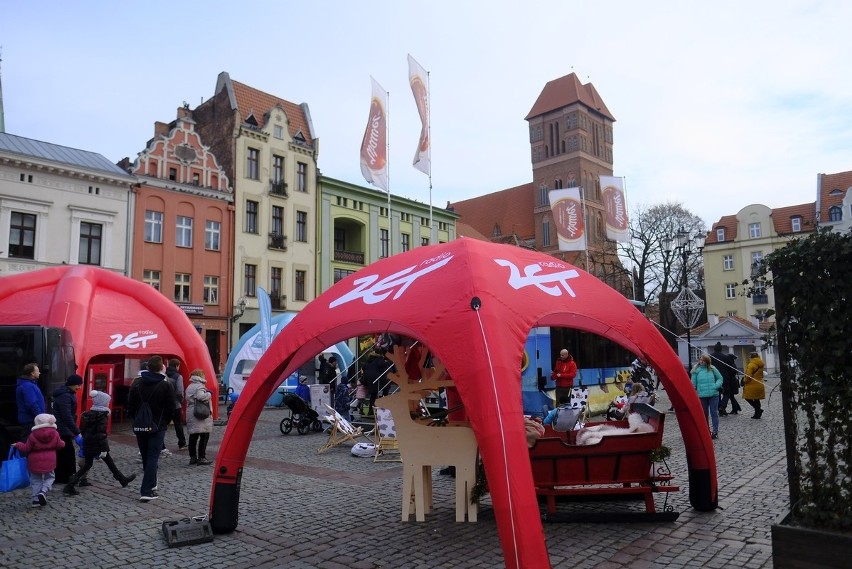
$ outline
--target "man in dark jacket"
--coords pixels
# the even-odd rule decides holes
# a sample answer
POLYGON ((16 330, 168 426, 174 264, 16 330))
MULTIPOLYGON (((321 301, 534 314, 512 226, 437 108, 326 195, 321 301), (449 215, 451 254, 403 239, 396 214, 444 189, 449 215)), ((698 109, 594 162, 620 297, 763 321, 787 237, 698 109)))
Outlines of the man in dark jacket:
POLYGON ((171 386, 176 396, 174 412, 173 411, 172 421, 174 425, 175 433, 178 440, 178 450, 182 450, 186 448, 187 444, 182 422, 182 407, 184 388, 184 378, 179 372, 180 360, 176 358, 170 358, 168 364, 168 366, 165 373, 171 386))
MULTIPOLYGON (((77 393, 82 386, 83 380, 79 375, 74 374, 68 377, 63 385, 57 388, 52 395, 53 401, 53 413, 56 418, 57 429, 61 438, 65 443, 64 447, 57 450, 57 466, 55 471, 56 483, 61 484, 67 484, 70 477, 76 472, 76 460, 74 443, 75 437, 81 434, 77 424, 77 393)), ((85 477, 79 481, 79 485, 86 486, 90 484, 85 477)))
POLYGON ((37 382, 40 375, 40 370, 37 363, 25 364, 22 374, 18 379, 16 389, 16 400, 18 412, 18 421, 21 426, 21 440, 26 441, 34 424, 35 416, 44 413, 46 409, 44 395, 41 391, 37 382))
POLYGON ((737 415, 742 408, 734 396, 740 391, 737 377, 736 356, 732 354, 724 352, 721 343, 717 342, 714 347, 714 351, 710 354, 712 363, 720 372, 723 378, 723 390, 719 407, 719 416, 725 416, 729 414, 726 409, 729 401, 731 402, 731 410, 730 414, 737 415))
POLYGON ((147 370, 141 372, 141 379, 131 387, 128 397, 128 409, 132 417, 136 415, 142 402, 147 402, 150 407, 152 415, 157 424, 157 429, 150 432, 135 432, 137 443, 142 459, 144 473, 140 491, 140 501, 147 502, 157 498, 157 477, 158 463, 166 431, 174 413, 175 394, 164 373, 164 364, 161 356, 154 356, 148 360, 147 370))

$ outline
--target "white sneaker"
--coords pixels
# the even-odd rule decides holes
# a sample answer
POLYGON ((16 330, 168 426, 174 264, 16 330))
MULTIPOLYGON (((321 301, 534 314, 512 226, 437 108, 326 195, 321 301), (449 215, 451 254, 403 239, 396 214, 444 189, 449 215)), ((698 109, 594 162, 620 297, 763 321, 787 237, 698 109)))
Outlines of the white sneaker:
POLYGON ((166 448, 165 448, 161 450, 160 456, 163 457, 167 457, 172 455, 171 451, 170 451, 166 448))
POLYGON ((138 501, 144 502, 148 502, 154 500, 158 498, 158 496, 153 495, 149 496, 141 496, 138 501))

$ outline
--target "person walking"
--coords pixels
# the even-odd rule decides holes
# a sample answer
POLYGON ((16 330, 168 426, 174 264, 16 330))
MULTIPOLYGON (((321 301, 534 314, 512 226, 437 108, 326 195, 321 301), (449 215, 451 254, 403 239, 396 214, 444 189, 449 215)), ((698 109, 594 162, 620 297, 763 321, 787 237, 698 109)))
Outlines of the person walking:
POLYGON ((175 394, 175 406, 172 418, 174 428, 178 443, 178 450, 184 450, 187 446, 186 438, 183 427, 182 416, 182 412, 184 392, 184 378, 179 372, 180 360, 176 358, 171 358, 168 362, 168 366, 165 372, 175 394))
POLYGON ((735 396, 739 391, 736 363, 736 356, 725 352, 720 342, 717 342, 711 355, 711 360, 713 364, 720 372, 723 378, 723 383, 721 399, 719 407, 719 416, 728 416, 727 408, 729 401, 731 405, 731 414, 736 415, 741 411, 741 407, 735 396))
MULTIPOLYGON (((77 393, 82 386, 83 380, 81 376, 74 374, 68 377, 62 386, 58 387, 53 393, 53 409, 59 434, 66 446, 57 450, 57 464, 55 472, 55 482, 59 484, 68 484, 70 477, 77 471, 74 444, 75 439, 80 433, 77 423, 77 393)), ((81 487, 89 485, 88 479, 83 478, 80 482, 81 487)))
POLYGON ((766 366, 756 350, 749 353, 750 358, 746 366, 743 383, 743 397, 749 405, 753 406, 754 412, 753 419, 761 419, 763 412, 760 401, 765 398, 764 369, 766 366))
POLYGON ((550 377, 555 381, 556 387, 555 393, 557 406, 561 404, 570 402, 574 379, 577 374, 577 366, 573 357, 567 349, 562 349, 558 358, 555 363, 550 377))
POLYGON ((144 472, 140 490, 140 501, 145 502, 157 499, 157 474, 160 455, 168 425, 173 415, 175 395, 170 383, 165 380, 163 359, 159 356, 153 356, 148 360, 147 369, 141 372, 141 379, 131 389, 128 396, 128 409, 130 414, 136 417, 145 403, 150 409, 150 413, 155 423, 153 430, 136 429, 137 419, 134 420, 134 431, 142 460, 144 472))
POLYGON ((691 372, 691 379, 701 402, 706 421, 710 418, 711 428, 711 438, 715 440, 718 436, 719 418, 718 412, 719 404, 719 396, 723 381, 721 373, 713 366, 709 355, 703 353, 691 372))
POLYGON ((189 444, 188 448, 190 457, 189 465, 209 465, 213 463, 206 458, 206 451, 209 438, 213 428, 212 407, 212 395, 206 388, 205 372, 201 369, 197 369, 192 371, 185 395, 185 399, 187 403, 187 431, 189 435, 189 444), (206 404, 211 411, 204 418, 194 415, 196 402, 206 404))
POLYGON ((73 475, 63 489, 64 494, 72 496, 79 495, 76 486, 84 480, 92 467, 96 458, 100 458, 105 463, 115 479, 120 483, 123 488, 135 479, 136 473, 126 477, 115 464, 110 454, 107 429, 111 411, 110 406, 111 396, 104 392, 94 390, 89 393, 93 405, 88 411, 82 414, 81 428, 83 457, 85 461, 81 469, 73 475))
POLYGON ((37 363, 25 364, 21 376, 17 379, 16 392, 17 415, 18 421, 21 426, 20 441, 26 441, 33 426, 37 415, 45 413, 46 408, 44 396, 37 383, 40 376, 40 370, 37 363))
POLYGON ((33 508, 47 505, 46 494, 51 490, 55 479, 56 457, 56 450, 62 448, 65 444, 60 437, 56 425, 56 418, 50 414, 42 413, 34 417, 34 424, 25 441, 13 443, 15 448, 27 457, 27 466, 30 473, 31 495, 31 504, 33 508))

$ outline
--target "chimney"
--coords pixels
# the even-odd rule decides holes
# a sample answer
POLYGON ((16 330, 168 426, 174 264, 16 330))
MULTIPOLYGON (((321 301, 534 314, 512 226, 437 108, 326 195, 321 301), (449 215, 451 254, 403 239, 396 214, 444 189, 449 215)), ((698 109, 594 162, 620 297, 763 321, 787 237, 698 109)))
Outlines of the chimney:
POLYGON ((708 323, 710 327, 716 326, 719 322, 719 318, 717 314, 708 314, 708 323))
POLYGON ((155 131, 154 138, 157 139, 163 136, 168 134, 169 130, 169 124, 158 121, 155 121, 155 131))

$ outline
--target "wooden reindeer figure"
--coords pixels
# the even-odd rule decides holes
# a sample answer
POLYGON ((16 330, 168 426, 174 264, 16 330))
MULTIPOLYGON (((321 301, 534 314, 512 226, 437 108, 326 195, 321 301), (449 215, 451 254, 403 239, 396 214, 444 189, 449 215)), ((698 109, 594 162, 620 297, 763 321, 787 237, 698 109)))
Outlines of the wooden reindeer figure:
POLYGON ((456 522, 477 521, 477 503, 470 503, 471 492, 476 480, 476 469, 478 449, 473 430, 467 423, 461 424, 447 423, 440 426, 431 426, 412 417, 419 417, 419 404, 425 392, 454 385, 451 379, 440 379, 444 370, 443 365, 436 361, 435 368, 425 370, 421 382, 411 383, 405 370, 405 356, 403 347, 397 345, 386 356, 395 364, 397 372, 387 376, 399 386, 398 391, 377 401, 377 405, 390 410, 395 423, 403 467, 402 521, 409 521, 412 494, 414 499, 416 521, 425 521, 425 514, 432 509, 432 466, 448 465, 455 466, 456 522))

